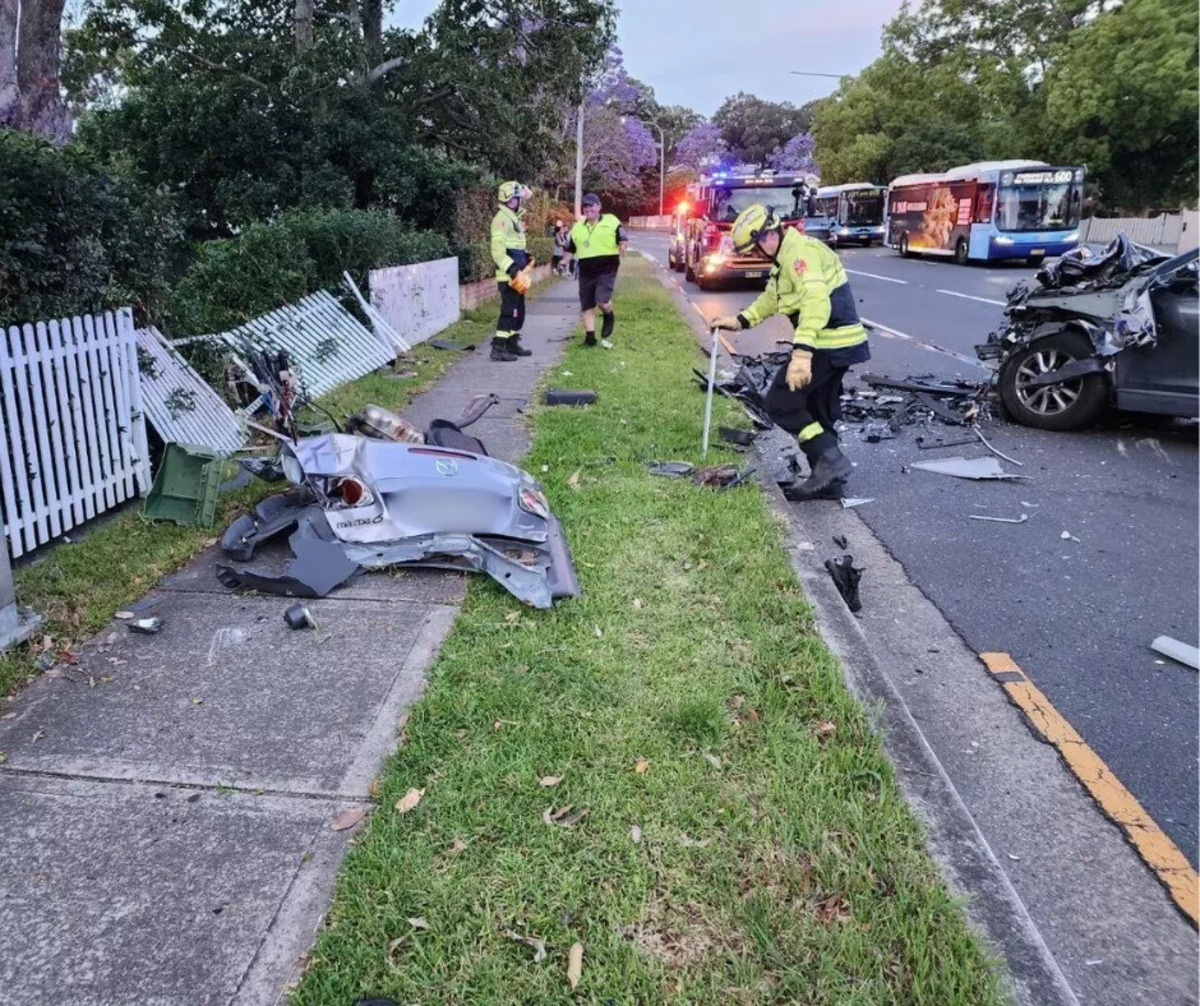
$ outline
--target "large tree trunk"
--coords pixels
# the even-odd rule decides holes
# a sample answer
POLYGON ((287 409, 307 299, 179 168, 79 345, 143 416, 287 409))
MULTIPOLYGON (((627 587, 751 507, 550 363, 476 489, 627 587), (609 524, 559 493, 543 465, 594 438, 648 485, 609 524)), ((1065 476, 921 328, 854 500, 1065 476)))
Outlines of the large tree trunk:
POLYGON ((0 128, 15 126, 19 108, 19 92, 17 80, 17 41, 19 12, 19 0, 0 0, 0 128))
POLYGON ((18 36, 17 86, 19 93, 19 104, 15 127, 46 139, 58 146, 64 146, 70 138, 72 130, 71 116, 62 98, 59 77, 61 50, 61 28, 64 0, 22 0, 18 36))
POLYGON ((382 55, 382 29, 383 7, 382 0, 361 0, 362 24, 363 36, 369 63, 376 63, 382 55))
POLYGON ((314 0, 295 0, 294 19, 295 47, 298 52, 303 52, 311 49, 313 42, 314 0))

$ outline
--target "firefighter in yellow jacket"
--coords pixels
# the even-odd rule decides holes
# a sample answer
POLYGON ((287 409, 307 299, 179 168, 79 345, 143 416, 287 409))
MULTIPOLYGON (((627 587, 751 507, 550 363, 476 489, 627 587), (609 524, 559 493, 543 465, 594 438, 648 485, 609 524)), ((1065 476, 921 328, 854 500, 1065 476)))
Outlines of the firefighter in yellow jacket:
POLYGON ((602 212, 602 204, 598 195, 589 192, 581 201, 583 217, 570 229, 567 246, 567 265, 573 256, 577 263, 581 312, 585 334, 584 346, 596 346, 595 314, 598 307, 602 315, 601 346, 611 349, 615 320, 612 302, 617 274, 628 245, 628 236, 616 215, 602 212))
POLYGON ((490 235, 490 251, 497 268, 496 276, 500 294, 500 309, 496 334, 492 341, 491 361, 510 362, 522 356, 531 356, 531 351, 520 346, 520 333, 525 317, 525 295, 530 286, 533 261, 526 251, 526 233, 521 211, 522 203, 532 197, 531 189, 517 181, 506 181, 498 187, 499 208, 492 221, 490 235))
POLYGON ((764 293, 735 317, 713 318, 711 327, 736 330, 752 327, 777 314, 787 315, 794 329, 793 351, 788 366, 779 370, 764 401, 774 423, 795 435, 809 463, 811 474, 802 484, 784 489, 789 500, 839 499, 853 466, 840 450, 835 425, 841 414, 840 405, 843 378, 850 366, 870 359, 866 333, 860 321, 844 267, 836 254, 823 243, 784 226, 780 218, 767 207, 755 204, 743 211, 732 225, 731 239, 738 254, 754 252, 773 263, 764 293))

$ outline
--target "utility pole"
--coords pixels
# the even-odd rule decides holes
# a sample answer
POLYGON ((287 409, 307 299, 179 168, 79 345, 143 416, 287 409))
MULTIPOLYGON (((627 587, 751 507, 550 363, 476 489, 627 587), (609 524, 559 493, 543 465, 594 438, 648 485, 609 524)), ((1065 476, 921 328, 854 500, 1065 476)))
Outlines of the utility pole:
POLYGON ((582 217, 582 180, 583 166, 584 120, 585 100, 581 100, 578 111, 576 137, 576 158, 574 208, 575 216, 577 220, 582 217))

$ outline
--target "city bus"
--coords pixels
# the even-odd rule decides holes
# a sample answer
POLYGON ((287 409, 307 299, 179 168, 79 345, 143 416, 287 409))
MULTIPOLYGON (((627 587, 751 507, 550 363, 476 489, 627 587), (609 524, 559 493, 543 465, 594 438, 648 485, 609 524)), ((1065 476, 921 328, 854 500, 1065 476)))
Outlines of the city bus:
POLYGON ((864 182, 822 187, 818 189, 816 200, 819 211, 831 220, 830 243, 836 245, 852 242, 859 242, 867 246, 876 240, 882 241, 885 237, 884 218, 885 187, 864 182))
POLYGON ((887 186, 886 245, 906 256, 916 253, 952 257, 957 262, 1022 259, 1032 262, 1060 255, 1077 246, 1085 169, 1081 166, 1053 166, 1034 161, 1007 160, 964 165, 939 174, 915 174, 898 177, 887 186))

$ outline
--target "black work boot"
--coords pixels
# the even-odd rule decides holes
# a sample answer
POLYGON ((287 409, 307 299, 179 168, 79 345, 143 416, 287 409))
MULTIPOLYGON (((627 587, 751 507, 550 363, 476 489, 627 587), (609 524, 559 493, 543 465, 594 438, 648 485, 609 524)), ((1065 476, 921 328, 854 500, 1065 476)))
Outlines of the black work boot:
POLYGON ((853 469, 849 460, 843 455, 838 447, 834 446, 821 452, 813 466, 810 476, 801 484, 784 488, 785 497, 790 501, 800 501, 814 499, 841 499, 846 478, 850 475, 853 469))
POLYGON ((524 348, 520 344, 520 335, 518 334, 510 337, 507 341, 507 347, 509 352, 518 357, 527 357, 532 355, 532 351, 524 348))
POLYGON ((596 337, 594 331, 586 331, 585 334, 584 345, 593 347, 597 345, 596 337))
POLYGON ((508 345, 508 339, 496 337, 492 339, 490 359, 495 362, 512 362, 517 360, 517 356, 510 352, 508 345))

